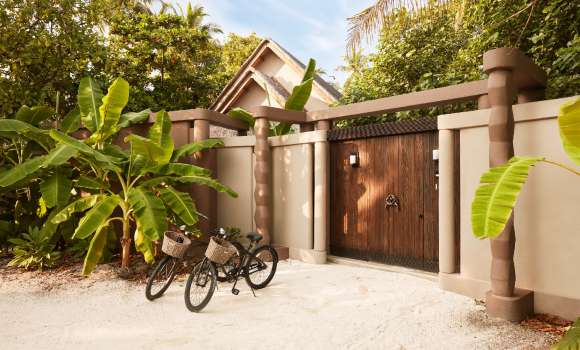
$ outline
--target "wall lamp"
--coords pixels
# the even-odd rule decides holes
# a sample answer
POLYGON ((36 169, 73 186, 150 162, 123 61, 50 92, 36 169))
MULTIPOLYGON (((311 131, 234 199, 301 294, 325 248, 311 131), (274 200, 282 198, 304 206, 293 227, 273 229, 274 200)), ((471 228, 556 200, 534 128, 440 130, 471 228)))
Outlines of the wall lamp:
POLYGON ((349 165, 354 168, 357 167, 359 167, 359 156, 358 152, 351 152, 349 156, 349 165))

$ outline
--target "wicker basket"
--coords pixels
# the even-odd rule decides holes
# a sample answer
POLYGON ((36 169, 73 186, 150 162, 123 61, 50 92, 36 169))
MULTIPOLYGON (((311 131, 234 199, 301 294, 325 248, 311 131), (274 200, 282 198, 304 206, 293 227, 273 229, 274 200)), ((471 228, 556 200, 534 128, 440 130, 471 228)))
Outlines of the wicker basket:
POLYGON ((204 255, 210 260, 215 263, 224 264, 237 252, 234 246, 225 240, 217 237, 211 237, 209 243, 208 247, 204 255))
POLYGON ((166 254, 178 258, 182 258, 185 254, 187 250, 191 243, 191 240, 187 236, 180 232, 171 231, 167 231, 164 235, 162 246, 162 251, 166 254), (179 237, 183 239, 181 243, 177 241, 179 237))

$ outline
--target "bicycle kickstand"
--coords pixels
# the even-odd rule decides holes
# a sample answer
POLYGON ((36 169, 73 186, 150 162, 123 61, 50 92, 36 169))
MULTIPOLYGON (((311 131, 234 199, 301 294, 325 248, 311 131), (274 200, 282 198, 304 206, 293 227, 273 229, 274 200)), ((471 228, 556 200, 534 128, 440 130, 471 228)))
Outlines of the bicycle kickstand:
POLYGON ((237 295, 239 294, 239 290, 235 288, 238 281, 238 280, 237 276, 232 287, 232 294, 237 295))

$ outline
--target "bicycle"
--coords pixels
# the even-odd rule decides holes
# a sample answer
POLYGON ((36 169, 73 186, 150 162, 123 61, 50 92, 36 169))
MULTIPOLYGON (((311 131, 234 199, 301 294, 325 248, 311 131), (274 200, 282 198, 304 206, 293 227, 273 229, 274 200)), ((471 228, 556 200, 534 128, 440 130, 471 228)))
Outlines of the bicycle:
MULTIPOLYGON (((197 248, 206 248, 209 243, 196 240, 191 240, 191 245, 187 248, 187 252, 180 258, 166 254, 159 262, 148 277, 145 292, 146 298, 150 301, 160 298, 165 293, 172 283, 176 275, 190 266, 193 261, 192 253, 197 248)), ((227 281, 227 276, 225 271, 228 267, 223 265, 220 270, 221 274, 218 272, 217 281, 222 282, 227 281)), ((179 228, 181 234, 189 238, 192 238, 192 232, 186 231, 184 225, 179 228)), ((219 235, 221 228, 211 233, 214 235, 219 235)), ((233 235, 228 238, 234 239, 233 235)), ((242 246, 238 244, 238 247, 242 246)))
MULTIPOLYGON (((250 233, 245 236, 250 241, 249 248, 244 248, 239 242, 231 241, 234 252, 224 264, 211 261, 207 256, 193 267, 186 284, 184 299, 187 308, 192 312, 199 312, 205 308, 213 296, 218 280, 218 267, 223 273, 225 282, 233 282, 232 294, 238 295, 239 291, 236 286, 239 279, 243 277, 255 296, 254 289, 261 289, 267 286, 273 278, 277 268, 278 256, 274 248, 269 245, 256 246, 263 236, 257 233, 250 233)), ((228 240, 229 236, 227 232, 223 231, 219 234, 223 240, 228 240)))

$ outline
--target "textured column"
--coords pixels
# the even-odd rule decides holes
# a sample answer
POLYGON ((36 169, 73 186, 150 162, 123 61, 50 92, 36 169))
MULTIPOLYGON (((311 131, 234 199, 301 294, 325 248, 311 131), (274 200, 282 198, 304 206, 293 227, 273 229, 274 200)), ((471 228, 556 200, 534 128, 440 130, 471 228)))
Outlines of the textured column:
POLYGON ((488 95, 486 94, 487 95, 482 95, 478 97, 477 103, 478 105, 478 109, 486 109, 490 108, 490 104, 488 95))
MULTIPOLYGON (((490 72, 488 82, 488 94, 491 106, 489 121, 489 164, 491 168, 507 163, 514 154, 513 140, 514 132, 514 121, 512 109, 513 91, 512 72, 508 70, 497 70, 490 72)), ((515 283, 515 271, 513 257, 515 244, 514 221, 510 219, 503 232, 496 238, 491 240, 492 254, 491 281, 491 288, 494 295, 509 297, 513 296, 515 283)))
MULTIPOLYGON (((534 307, 533 292, 515 289, 516 276, 514 262, 514 255, 516 239, 514 225, 513 214, 501 234, 490 241, 492 258, 490 279, 491 283, 491 289, 486 296, 486 309, 490 316, 503 318, 511 321, 518 322, 533 313, 534 307)), ((515 126, 512 108, 515 93, 512 70, 499 68, 488 70, 488 90, 489 102, 491 106, 489 120, 489 167, 495 167, 506 163, 514 154, 514 148, 513 143, 515 126)))
POLYGON ((254 173, 255 181, 255 188, 254 192, 255 204, 255 209, 254 218, 257 232, 264 236, 261 244, 269 244, 271 239, 270 230, 272 210, 271 205, 271 151, 268 142, 269 121, 265 118, 256 118, 254 129, 256 140, 254 149, 255 157, 254 173))
MULTIPOLYGON (((217 195, 216 191, 206 186, 198 185, 193 185, 192 188, 194 197, 198 211, 209 218, 208 219, 201 217, 198 224, 199 228, 202 232, 208 233, 214 229, 217 221, 217 195)), ((215 171, 216 169, 216 157, 214 150, 207 150, 193 155, 193 161, 196 165, 212 170, 212 177, 216 177, 215 171)), ((207 140, 210 135, 210 123, 206 120, 194 120, 193 142, 197 142, 207 140)))
POLYGON ((439 130, 439 215, 439 271, 442 273, 456 273, 456 252, 455 247, 456 243, 455 232, 455 191, 460 190, 455 188, 455 176, 459 175, 454 168, 455 149, 454 148, 454 130, 439 130))
MULTIPOLYGON (((330 150, 328 141, 319 141, 314 143, 314 160, 315 158, 314 168, 314 250, 325 253, 329 251, 329 164, 330 150)), ((316 123, 316 130, 330 130, 330 123, 327 121, 320 121, 316 123)), ((326 262, 323 258, 321 262, 326 262)))

